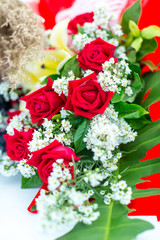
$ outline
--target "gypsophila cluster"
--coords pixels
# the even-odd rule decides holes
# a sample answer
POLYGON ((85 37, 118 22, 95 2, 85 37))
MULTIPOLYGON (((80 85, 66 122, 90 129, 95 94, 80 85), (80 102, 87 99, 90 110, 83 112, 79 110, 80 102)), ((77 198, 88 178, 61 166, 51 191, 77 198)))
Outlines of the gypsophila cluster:
POLYGON ((14 116, 10 121, 10 122, 7 127, 6 130, 9 135, 14 135, 14 129, 18 130, 19 131, 23 131, 21 130, 28 131, 29 128, 32 128, 33 124, 32 124, 29 112, 25 111, 27 112, 22 112, 18 115, 14 116))
POLYGON ((86 44, 91 42, 99 37, 107 42, 116 46, 119 46, 119 39, 123 34, 121 25, 117 24, 115 24, 115 17, 113 13, 109 11, 106 5, 99 7, 95 9, 93 19, 94 17, 94 21, 90 23, 86 22, 83 27, 80 28, 80 32, 78 34, 74 35, 73 36, 73 44, 76 49, 81 50, 83 49, 86 44))
POLYGON ((131 69, 130 71, 129 65, 125 60, 121 60, 116 63, 114 58, 110 58, 108 62, 107 60, 103 65, 103 71, 98 74, 97 79, 104 91, 112 91, 114 92, 121 93, 122 89, 124 91, 126 95, 131 96, 133 93, 131 86, 130 88, 131 82, 130 78, 129 80, 129 76, 131 73, 131 69))
POLYGON ((4 176, 8 177, 18 175, 16 174, 20 171, 17 168, 17 163, 16 161, 12 161, 7 155, 6 153, 2 153, 2 151, 0 151, 0 173, 4 176))
POLYGON ((19 162, 17 166, 18 171, 19 170, 23 177, 24 176, 25 178, 29 178, 36 174, 36 168, 25 163, 28 161, 24 159, 20 161, 19 162))
POLYGON ((74 80, 76 79, 75 76, 72 71, 68 72, 68 77, 63 77, 59 78, 55 81, 53 83, 52 87, 56 93, 59 93, 57 94, 61 95, 63 91, 63 94, 66 96, 68 96, 68 84, 70 80, 74 80))
POLYGON ((50 191, 50 193, 46 195, 45 190, 41 190, 41 193, 39 197, 36 202, 37 209, 41 218, 42 223, 42 227, 48 230, 51 229, 56 228, 60 225, 61 226, 65 226, 69 227, 79 222, 82 222, 86 224, 90 224, 94 221, 99 217, 99 212, 96 210, 98 206, 97 204, 90 205, 89 200, 90 196, 94 193, 89 192, 87 193, 83 193, 77 190, 73 185, 69 183, 72 177, 68 169, 62 167, 61 163, 64 159, 59 159, 57 162, 53 164, 53 171, 48 179, 48 188, 50 191))
POLYGON ((118 168, 114 166, 118 163, 118 159, 121 158, 121 154, 118 149, 120 144, 123 143, 127 143, 135 140, 137 133, 133 131, 126 121, 122 118, 118 119, 118 113, 114 111, 113 105, 110 104, 103 115, 98 115, 92 118, 88 132, 84 139, 84 142, 86 142, 86 147, 89 151, 90 148, 94 154, 93 159, 96 161, 100 160, 103 164, 106 169, 107 167, 109 171, 114 171, 118 168))
POLYGON ((64 119, 60 120, 60 119, 53 120, 49 120, 45 118, 44 121, 44 123, 38 129, 34 130, 32 141, 30 141, 28 145, 29 147, 29 151, 32 152, 36 151, 47 146, 48 145, 56 139, 57 140, 63 144, 67 145, 65 146, 70 146, 70 145, 73 141, 73 136, 72 131, 70 131, 72 126, 69 121, 68 121, 64 119))

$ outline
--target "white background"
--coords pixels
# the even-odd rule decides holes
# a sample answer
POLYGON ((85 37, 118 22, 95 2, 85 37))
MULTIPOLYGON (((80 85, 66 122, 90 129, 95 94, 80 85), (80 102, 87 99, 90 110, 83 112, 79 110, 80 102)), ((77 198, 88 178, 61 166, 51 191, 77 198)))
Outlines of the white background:
MULTIPOLYGON (((40 229, 39 219, 37 214, 28 213, 27 208, 35 196, 39 189, 20 189, 20 175, 17 176, 8 178, 6 177, 0 176, 0 240, 53 240, 55 239, 64 233, 64 229, 60 230, 57 232, 55 231, 52 236, 46 234, 41 232, 40 229)), ((135 240, 160 240, 160 222, 157 222, 156 217, 142 217, 140 218, 145 219, 154 224, 155 228, 154 230, 150 230, 143 233, 138 236, 135 240)))

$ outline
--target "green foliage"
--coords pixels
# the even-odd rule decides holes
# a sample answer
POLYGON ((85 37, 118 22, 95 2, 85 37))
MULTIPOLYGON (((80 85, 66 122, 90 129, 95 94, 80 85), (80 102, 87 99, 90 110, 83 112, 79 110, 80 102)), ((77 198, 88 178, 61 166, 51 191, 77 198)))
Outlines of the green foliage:
POLYGON ((136 38, 131 44, 131 47, 135 49, 137 53, 139 51, 142 45, 143 41, 144 40, 140 37, 136 38))
POLYGON ((151 25, 151 26, 144 28, 141 32, 141 34, 142 38, 147 39, 151 39, 157 36, 160 36, 160 27, 159 27, 155 25, 151 25))
POLYGON ((138 26, 134 21, 130 20, 129 23, 129 28, 131 32, 134 37, 139 37, 140 33, 139 27, 138 26))
POLYGON ((85 118, 83 122, 80 125, 76 131, 74 137, 74 144, 76 153, 77 153, 83 150, 84 148, 85 150, 86 144, 83 140, 83 139, 87 133, 90 125, 90 120, 85 118))
POLYGON ((123 100, 125 96, 125 93, 123 88, 120 93, 115 92, 115 93, 112 98, 111 101, 111 103, 116 103, 122 101, 123 101, 123 100))
POLYGON ((35 205, 31 207, 31 211, 33 211, 37 210, 36 203, 35 205))
POLYGON ((75 117, 77 116, 72 116, 72 114, 69 118, 69 120, 72 126, 75 127, 79 126, 79 125, 83 122, 84 118, 80 116, 75 117))
POLYGON ((68 71, 69 73, 72 69, 73 74, 77 77, 81 76, 81 69, 79 65, 79 63, 77 59, 77 55, 73 57, 68 60, 59 71, 61 75, 67 77, 68 75, 68 71))
POLYGON ((130 63, 132 63, 136 62, 136 53, 135 49, 132 48, 127 54, 127 56, 129 60, 130 63))
POLYGON ((130 96, 125 95, 124 99, 123 100, 123 101, 127 101, 131 103, 134 101, 138 94, 141 90, 143 86, 141 79, 139 76, 140 75, 135 72, 134 73, 134 81, 131 86, 132 92, 133 90, 133 94, 130 96))
POLYGON ((39 176, 37 172, 36 173, 36 174, 29 178, 24 178, 26 177, 22 176, 21 181, 21 188, 34 188, 39 186, 43 183, 39 176))
POLYGON ((136 73, 140 75, 141 73, 141 69, 139 64, 137 63, 129 63, 129 67, 132 71, 132 74, 134 78, 134 73, 136 73))
POLYGON ((60 75, 56 74, 54 74, 47 76, 41 83, 41 85, 46 85, 49 77, 54 81, 55 80, 58 78, 60 78, 60 75))
POLYGON ((151 124, 151 120, 149 120, 144 116, 140 117, 142 118, 134 119, 125 119, 127 122, 133 129, 138 130, 142 128, 146 125, 151 124))
POLYGON ((114 105, 115 110, 118 112, 118 117, 122 118, 131 119, 139 118, 143 116, 144 115, 148 114, 148 111, 147 111, 140 106, 136 104, 129 104, 124 102, 120 102, 114 105))
POLYGON ((145 56, 150 53, 154 52, 157 47, 157 43, 155 39, 154 38, 149 40, 144 39, 143 42, 143 43, 140 50, 137 54, 137 61, 139 61, 145 56))
POLYGON ((150 105, 160 100, 160 70, 157 70, 159 71, 153 73, 149 73, 144 76, 145 86, 141 94, 141 96, 139 96, 138 102, 145 108, 147 109, 150 105), (141 102, 144 96, 149 89, 150 91, 150 92, 148 96, 144 102, 143 103, 141 102))
POLYGON ((138 131, 138 135, 135 140, 135 141, 121 146, 121 150, 128 154, 126 154, 121 160, 120 158, 120 163, 119 167, 120 171, 122 171, 127 168, 133 166, 134 166, 144 157, 145 157, 147 151, 153 147, 157 144, 160 143, 160 120, 155 122, 154 122, 146 126, 140 130, 138 131))
POLYGON ((112 202, 109 207, 103 203, 101 199, 97 199, 96 202, 97 202, 99 206, 100 216, 97 220, 90 225, 85 225, 81 223, 77 224, 75 228, 69 233, 58 239, 61 240, 80 240, 84 239, 91 240, 131 240, 135 238, 137 234, 146 230, 151 229, 153 228, 151 224, 147 222, 135 219, 129 219, 127 216, 128 211, 126 206, 121 205, 117 202, 112 202))
POLYGON ((137 1, 129 8, 123 13, 122 20, 122 28, 123 32, 128 34, 130 31, 129 26, 129 22, 132 21, 136 23, 138 23, 139 17, 140 19, 141 9, 140 3, 141 1, 139 0, 137 1))

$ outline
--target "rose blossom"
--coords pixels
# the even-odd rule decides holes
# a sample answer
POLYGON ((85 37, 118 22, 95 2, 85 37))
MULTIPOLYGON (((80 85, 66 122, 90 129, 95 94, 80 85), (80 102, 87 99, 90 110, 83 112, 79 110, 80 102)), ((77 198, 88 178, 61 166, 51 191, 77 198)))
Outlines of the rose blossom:
MULTIPOLYGON (((64 167, 70 163, 74 158, 74 161, 78 161, 81 158, 76 156, 74 151, 71 148, 63 146, 59 141, 55 140, 52 143, 45 147, 32 153, 33 154, 30 160, 28 160, 27 164, 37 167, 37 172, 38 170, 39 175, 43 182, 47 184, 48 182, 48 178, 53 169, 53 163, 57 161, 55 160, 62 159, 63 159, 63 161, 62 165, 64 165, 64 167)), ((74 174, 73 167, 66 166, 70 169, 73 179, 74 174)))
POLYGON ((94 73, 93 73, 88 76, 84 78, 74 81, 69 81, 69 92, 67 101, 65 106, 64 107, 65 110, 69 110, 74 112, 76 117, 77 116, 82 116, 90 119, 96 115, 99 114, 103 114, 107 107, 114 93, 110 91, 106 92, 104 91, 100 85, 97 80, 96 74, 94 73))
POLYGON ((70 21, 68 25, 69 34, 77 34, 78 32, 78 23, 81 27, 82 26, 87 22, 93 22, 93 18, 94 14, 93 12, 89 12, 91 13, 87 13, 81 14, 77 16, 70 21))
POLYGON ((89 70, 88 69, 95 71, 97 73, 101 71, 102 71, 102 65, 106 60, 107 62, 110 58, 114 57, 114 53, 116 48, 117 47, 105 41, 99 37, 95 40, 85 45, 85 46, 80 52, 78 55, 79 66, 85 70, 89 70))
POLYGON ((6 141, 6 145, 7 155, 13 160, 19 161, 23 159, 28 159, 29 152, 28 148, 28 144, 32 139, 32 135, 34 130, 32 129, 30 129, 26 132, 21 132, 15 129, 14 130, 14 135, 12 136, 8 134, 5 134, 4 137, 6 141))
POLYGON ((26 107, 29 111, 31 115, 32 124, 38 122, 38 126, 42 124, 44 120, 42 119, 46 118, 49 120, 56 114, 60 111, 63 106, 65 105, 66 99, 65 95, 63 93, 59 96, 52 88, 53 82, 51 78, 49 76, 47 83, 47 85, 41 88, 26 96, 21 98, 21 100, 26 101, 26 107))

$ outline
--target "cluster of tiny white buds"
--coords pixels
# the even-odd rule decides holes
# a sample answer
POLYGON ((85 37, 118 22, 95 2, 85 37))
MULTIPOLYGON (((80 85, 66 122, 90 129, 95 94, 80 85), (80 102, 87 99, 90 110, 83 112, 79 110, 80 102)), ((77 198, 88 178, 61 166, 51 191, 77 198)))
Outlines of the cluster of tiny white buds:
POLYGON ((0 172, 3 176, 8 177, 14 176, 17 175, 18 171, 19 172, 17 168, 17 161, 13 161, 8 157, 6 153, 2 153, 2 151, 0 151, 0 172))
POLYGON ((58 93, 60 96, 62 93, 66 96, 68 96, 68 87, 69 81, 77 79, 75 77, 75 76, 71 70, 69 73, 68 71, 68 77, 63 77, 56 79, 53 83, 52 87, 56 93, 58 93))
POLYGON ((18 171, 19 170, 23 177, 24 176, 26 178, 30 178, 34 175, 36 174, 36 168, 25 163, 28 161, 24 159, 20 161, 19 162, 17 166, 18 171))

